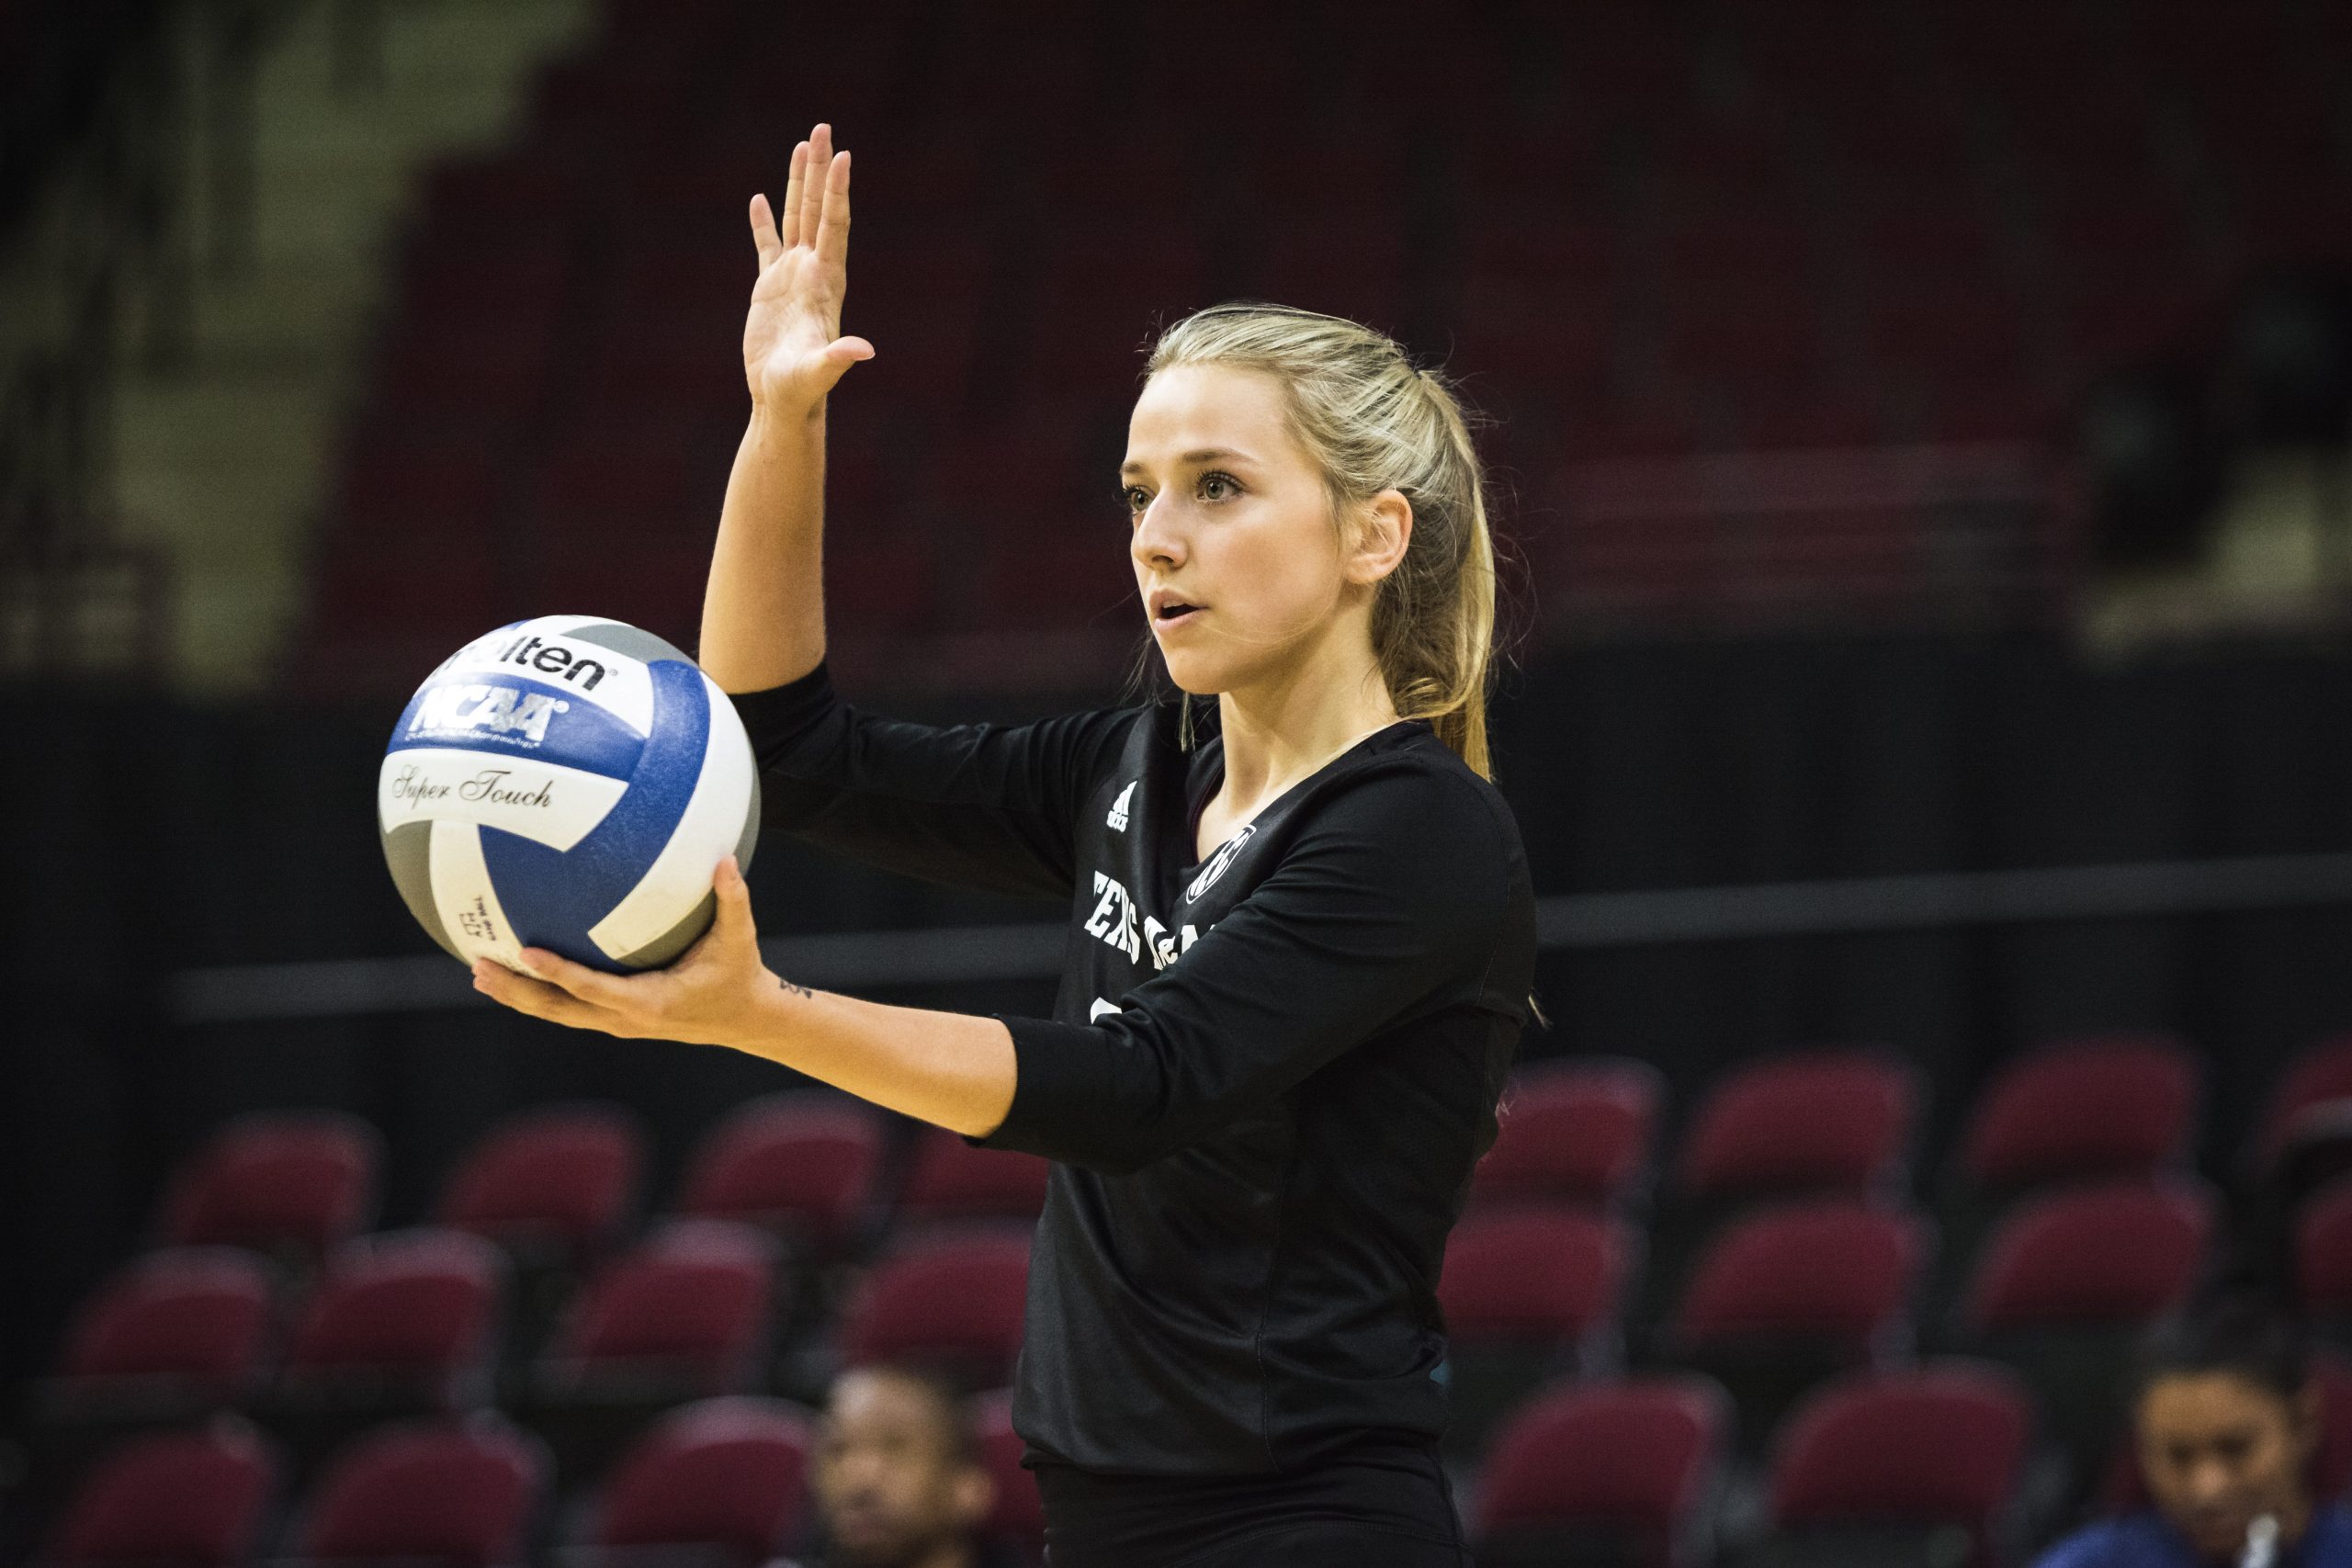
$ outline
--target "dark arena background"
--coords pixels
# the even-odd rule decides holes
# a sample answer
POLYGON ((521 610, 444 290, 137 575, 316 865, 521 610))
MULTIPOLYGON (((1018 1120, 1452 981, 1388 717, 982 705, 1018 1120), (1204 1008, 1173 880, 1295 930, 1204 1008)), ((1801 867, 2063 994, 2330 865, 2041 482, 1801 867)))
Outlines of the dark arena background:
MULTIPOLYGON (((2261 1290, 2335 1345, 2325 1486, 2352 1485, 2352 7, 2323 0, 1591 0, 1565 4, 770 4, 763 0, 0 0, 0 1538, 11 1561, 95 1562, 69 1514, 221 1516, 175 1548, 189 1563, 290 1557, 381 1427, 412 1424, 513 1483, 370 1506, 445 1517, 447 1562, 569 1563, 617 1530, 616 1476, 698 1399, 754 1395, 787 1450, 845 1361, 945 1355, 978 1391, 1003 1545, 1035 1562, 1036 1517, 1001 1409, 1042 1166, 874 1114, 748 1055, 563 1032, 490 1007, 414 926, 384 870, 368 801, 388 727, 435 661, 506 619, 594 611, 694 646, 701 583, 746 402, 739 340, 753 265, 743 210, 819 118, 856 157, 847 327, 878 346, 832 400, 827 586, 836 679, 855 701, 914 718, 1012 718, 1118 700, 1142 638, 1114 479, 1144 344, 1190 307, 1255 296, 1356 317, 1455 375, 1476 407, 1520 583, 1495 726, 1541 905, 1540 1029, 1449 1256, 1456 1488, 1485 1562, 2011 1565, 2132 1492, 2119 1380, 2143 1326, 2199 1292, 2261 1290), (156 1430, 202 1433, 214 1470, 92 1478, 156 1430)), ((884 1001, 1042 1013, 1063 942, 1060 908, 956 893, 830 862, 771 833, 752 883, 779 972, 884 1001)), ((718 1563, 807 1548, 795 1450, 752 1533, 693 1535, 718 1563)))

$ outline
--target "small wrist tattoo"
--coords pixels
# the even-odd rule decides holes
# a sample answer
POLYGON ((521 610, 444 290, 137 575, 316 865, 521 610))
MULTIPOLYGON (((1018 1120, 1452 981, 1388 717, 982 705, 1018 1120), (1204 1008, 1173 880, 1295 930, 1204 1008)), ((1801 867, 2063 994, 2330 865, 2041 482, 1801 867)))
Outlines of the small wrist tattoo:
POLYGON ((813 998, 815 993, 808 987, 779 977, 778 983, 785 992, 805 998, 813 998))

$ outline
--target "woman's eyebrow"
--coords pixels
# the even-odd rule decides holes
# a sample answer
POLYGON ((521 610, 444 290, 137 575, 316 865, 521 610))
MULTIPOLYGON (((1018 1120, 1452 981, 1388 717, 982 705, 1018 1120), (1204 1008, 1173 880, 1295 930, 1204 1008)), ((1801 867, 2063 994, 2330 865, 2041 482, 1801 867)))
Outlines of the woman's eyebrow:
MULTIPOLYGON (((1219 461, 1249 461, 1246 454, 1232 449, 1221 448, 1201 448, 1181 454, 1177 460, 1180 465, 1194 466, 1219 461)), ((1146 465, 1136 460, 1130 459, 1123 465, 1120 471, 1123 475, 1144 471, 1146 465)))

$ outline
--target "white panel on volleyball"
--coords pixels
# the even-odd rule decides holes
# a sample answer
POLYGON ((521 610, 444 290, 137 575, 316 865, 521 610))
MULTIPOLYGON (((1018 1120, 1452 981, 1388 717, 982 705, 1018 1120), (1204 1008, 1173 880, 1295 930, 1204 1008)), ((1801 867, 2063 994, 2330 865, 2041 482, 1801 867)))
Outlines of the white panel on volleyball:
POLYGON ((587 934, 602 952, 616 959, 643 948, 669 931, 709 893, 714 869, 736 846, 743 829, 745 805, 752 790, 754 765, 748 738, 731 701, 707 675, 702 677, 710 717, 710 729, 697 782, 677 826, 644 876, 587 934))
POLYGON ((478 673, 503 677, 526 676, 596 703, 642 734, 650 733, 653 700, 650 675, 645 662, 598 645, 571 639, 562 634, 581 626, 612 624, 607 616, 545 616, 495 632, 466 645, 434 672, 432 683, 455 675, 478 673))
POLYGON ((379 825, 385 833, 412 821, 455 818, 498 829, 567 852, 605 818, 628 788, 628 781, 533 759, 469 749, 419 747, 390 751, 382 761, 379 788, 379 825))
POLYGON ((469 959, 486 957, 517 969, 521 946, 498 898, 481 849, 479 830, 472 823, 444 818, 433 821, 429 848, 429 880, 443 929, 453 944, 469 959))

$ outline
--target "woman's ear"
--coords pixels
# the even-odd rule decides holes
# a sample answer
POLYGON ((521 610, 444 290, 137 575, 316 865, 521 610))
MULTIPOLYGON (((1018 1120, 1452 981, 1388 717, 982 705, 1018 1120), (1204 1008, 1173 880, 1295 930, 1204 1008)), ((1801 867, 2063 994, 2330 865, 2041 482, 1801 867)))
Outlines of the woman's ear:
POLYGON ((1367 586, 1384 580, 1397 569, 1408 548, 1415 522, 1410 502, 1400 491, 1390 489, 1380 491, 1361 508, 1345 565, 1348 581, 1367 586))

